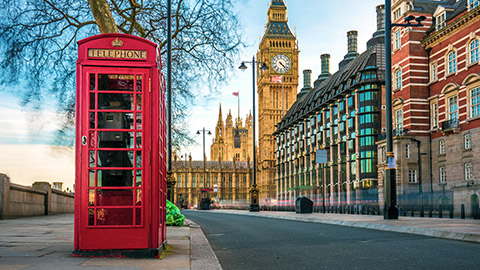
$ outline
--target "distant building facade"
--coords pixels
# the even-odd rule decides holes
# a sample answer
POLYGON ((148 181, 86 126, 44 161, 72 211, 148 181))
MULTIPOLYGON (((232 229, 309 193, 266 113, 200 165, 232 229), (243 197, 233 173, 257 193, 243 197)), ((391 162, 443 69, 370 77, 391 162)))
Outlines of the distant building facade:
POLYGON ((210 151, 212 160, 204 162, 203 160, 194 161, 186 154, 180 155, 174 154, 173 171, 173 175, 176 181, 175 194, 175 204, 179 206, 187 206, 192 207, 198 204, 199 197, 202 189, 208 189, 211 197, 217 206, 229 207, 227 206, 247 207, 249 203, 251 182, 253 164, 250 163, 253 151, 252 140, 252 114, 247 115, 245 122, 238 116, 235 120, 234 125, 231 112, 228 113, 225 122, 223 120, 221 104, 219 110, 219 116, 216 128, 210 151))

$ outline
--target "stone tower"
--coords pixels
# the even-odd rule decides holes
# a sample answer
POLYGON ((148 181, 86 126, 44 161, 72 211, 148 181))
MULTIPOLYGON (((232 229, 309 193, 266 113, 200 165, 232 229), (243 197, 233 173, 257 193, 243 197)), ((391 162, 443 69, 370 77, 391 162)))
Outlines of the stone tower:
POLYGON ((262 72, 257 68, 258 113, 259 117, 258 122, 259 127, 258 136, 259 145, 258 143, 257 183, 260 193, 260 199, 269 198, 276 198, 275 171, 275 144, 273 134, 275 130, 275 126, 282 118, 284 114, 296 100, 299 74, 298 73, 298 57, 299 51, 297 41, 295 36, 291 31, 288 25, 287 7, 284 0, 272 0, 268 12, 268 20, 264 36, 261 41, 257 55, 258 63, 265 62, 269 67, 268 71, 262 72), (283 83, 274 82, 272 78, 276 76, 282 76, 283 83))

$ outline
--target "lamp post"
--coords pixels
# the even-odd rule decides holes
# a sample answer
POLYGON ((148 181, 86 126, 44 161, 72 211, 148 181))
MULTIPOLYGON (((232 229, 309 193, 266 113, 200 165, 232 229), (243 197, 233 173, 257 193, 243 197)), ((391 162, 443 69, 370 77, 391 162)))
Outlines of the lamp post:
POLYGON ((171 30, 172 26, 171 17, 171 0, 167 0, 167 74, 166 78, 167 94, 167 194, 166 198, 174 204, 174 192, 175 180, 173 176, 172 167, 172 107, 172 75, 171 77, 172 69, 172 34, 171 30))
POLYGON ((204 163, 203 170, 203 189, 201 189, 201 193, 202 195, 200 200, 201 200, 199 205, 200 205, 199 209, 202 210, 209 210, 210 206, 211 200, 209 196, 208 190, 206 187, 206 165, 205 144, 205 132, 208 132, 208 135, 212 135, 211 131, 207 130, 204 127, 202 130, 198 130, 196 134, 199 136, 201 131, 203 134, 203 159, 204 163))
POLYGON ((255 120, 256 122, 255 115, 256 115, 255 110, 255 71, 258 65, 261 65, 260 70, 264 71, 268 70, 268 66, 264 62, 260 63, 255 61, 255 56, 253 56, 252 61, 243 61, 239 68, 244 72, 247 68, 246 63, 252 64, 252 82, 253 88, 252 95, 253 103, 252 101, 253 111, 253 142, 253 174, 252 172, 253 183, 250 189, 251 197, 251 201, 249 210, 253 212, 259 211, 260 209, 258 201, 258 194, 259 192, 256 183, 256 146, 255 139, 256 131, 255 126, 256 128, 255 120))
POLYGON ((393 153, 392 120, 392 83, 391 72, 392 68, 391 57, 392 52, 391 49, 391 33, 392 27, 398 26, 399 27, 417 27, 424 26, 420 23, 427 18, 423 16, 416 17, 411 15, 403 19, 407 23, 401 24, 392 24, 391 19, 391 0, 385 0, 385 55, 386 53, 385 62, 385 83, 386 123, 386 145, 387 151, 386 155, 388 159, 388 165, 386 169, 386 179, 384 187, 385 193, 385 200, 384 219, 398 219, 398 214, 395 173, 396 174, 394 151, 393 153), (409 23, 414 19, 417 23, 415 24, 409 23))

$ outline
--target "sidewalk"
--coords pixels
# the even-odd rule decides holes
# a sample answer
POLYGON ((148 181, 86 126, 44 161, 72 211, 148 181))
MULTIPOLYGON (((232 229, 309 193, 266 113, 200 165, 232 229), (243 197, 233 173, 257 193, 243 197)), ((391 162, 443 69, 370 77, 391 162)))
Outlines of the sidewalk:
POLYGON ((221 269, 217 259, 204 235, 198 225, 186 219, 185 227, 167 227, 167 245, 162 254, 162 259, 136 259, 114 258, 81 258, 72 256, 73 244, 73 214, 31 217, 9 220, 0 220, 0 269, 16 270, 21 269, 100 269, 137 270, 146 269, 166 270, 181 269, 221 269))
POLYGON ((383 216, 363 215, 337 214, 325 214, 321 213, 303 214, 296 214, 295 212, 269 211, 251 212, 244 210, 222 210, 218 209, 210 211, 213 213, 224 213, 269 218, 328 224, 362 228, 420 235, 438 238, 480 243, 480 220, 468 219, 430 218, 426 217, 422 218, 418 217, 405 217, 401 216, 398 220, 384 220, 383 216))

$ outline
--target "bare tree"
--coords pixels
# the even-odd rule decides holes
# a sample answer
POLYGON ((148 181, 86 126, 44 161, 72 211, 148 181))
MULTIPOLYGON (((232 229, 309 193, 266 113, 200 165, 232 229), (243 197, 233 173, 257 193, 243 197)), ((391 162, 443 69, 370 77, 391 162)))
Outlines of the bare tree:
MULTIPOLYGON (((116 32, 137 35, 157 43, 161 49, 162 57, 166 52, 166 0, 90 0, 86 1, 70 0, 3 0, 0 6, 0 90, 10 89, 12 92, 21 82, 27 91, 17 93, 23 98, 23 104, 40 108, 45 98, 53 96, 59 101, 59 111, 65 117, 58 138, 63 144, 67 141, 73 143, 72 131, 74 126, 75 78, 75 66, 77 54, 77 40, 99 33, 116 32)), ((173 123, 173 140, 176 147, 193 142, 185 127, 188 114, 188 107, 192 104, 201 84, 207 83, 209 89, 214 89, 226 80, 228 74, 236 60, 236 56, 243 45, 238 21, 234 12, 233 0, 173 0, 172 9, 172 42, 173 68, 172 77, 173 123)))

